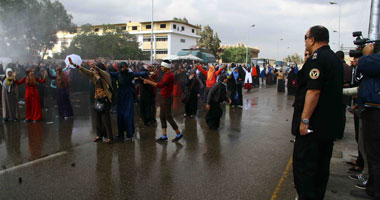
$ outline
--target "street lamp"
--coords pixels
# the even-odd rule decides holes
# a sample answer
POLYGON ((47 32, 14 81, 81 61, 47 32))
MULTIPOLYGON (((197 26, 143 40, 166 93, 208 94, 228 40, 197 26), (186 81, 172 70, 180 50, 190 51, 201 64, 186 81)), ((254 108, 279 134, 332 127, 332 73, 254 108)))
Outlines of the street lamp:
MULTIPOLYGON (((249 33, 249 29, 248 31, 247 41, 246 48, 246 66, 248 66, 248 47, 249 33)), ((255 26, 255 24, 254 24, 250 26, 250 28, 254 28, 255 26)))
POLYGON ((279 60, 279 45, 280 41, 283 41, 282 37, 278 42, 277 40, 277 52, 276 59, 279 60))
POLYGON ((340 41, 341 27, 341 5, 337 2, 330 1, 329 3, 332 5, 338 5, 339 7, 339 36, 338 43, 339 47, 338 49, 339 51, 341 47, 340 45, 340 41))

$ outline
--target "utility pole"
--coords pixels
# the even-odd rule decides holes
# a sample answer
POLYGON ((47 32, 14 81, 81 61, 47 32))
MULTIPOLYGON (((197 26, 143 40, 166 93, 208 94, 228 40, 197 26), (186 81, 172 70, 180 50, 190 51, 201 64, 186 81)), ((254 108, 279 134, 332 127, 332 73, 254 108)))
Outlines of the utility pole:
POLYGON ((153 2, 154 4, 153 0, 152 1, 152 13, 151 28, 151 43, 150 58, 150 63, 152 66, 153 62, 153 14, 154 6, 153 2))
POLYGON ((371 7, 370 18, 368 34, 368 38, 372 40, 380 40, 380 28, 379 30, 380 22, 380 0, 372 0, 371 7))

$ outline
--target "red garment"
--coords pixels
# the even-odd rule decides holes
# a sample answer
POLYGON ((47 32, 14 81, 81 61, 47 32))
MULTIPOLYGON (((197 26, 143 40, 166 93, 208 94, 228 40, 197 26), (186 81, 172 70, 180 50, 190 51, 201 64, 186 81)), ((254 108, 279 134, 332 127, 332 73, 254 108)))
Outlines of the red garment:
POLYGON ((162 97, 171 97, 173 95, 174 81, 174 76, 172 72, 167 72, 169 73, 165 73, 162 79, 158 84, 157 82, 157 87, 162 89, 160 93, 162 97))
MULTIPOLYGON (((214 75, 211 80, 206 80, 206 86, 207 88, 211 88, 216 82, 216 79, 219 74, 223 69, 223 67, 220 67, 220 69, 214 73, 214 75)), ((206 75, 206 77, 208 72, 205 70, 199 65, 198 64, 197 69, 205 75, 206 75)))
MULTIPOLYGON (((26 115, 25 119, 27 120, 31 120, 36 121, 42 120, 42 112, 40 102, 40 97, 37 89, 37 85, 30 85, 26 82, 26 78, 25 77, 18 81, 14 81, 19 85, 25 83, 26 87, 25 95, 26 115)), ((36 78, 36 80, 40 83, 45 83, 46 81, 44 77, 44 79, 36 78)))
POLYGON ((251 74, 253 77, 257 77, 258 76, 256 67, 253 67, 252 70, 251 74))
POLYGON ((176 81, 178 82, 174 85, 173 92, 173 96, 177 97, 181 97, 182 96, 182 92, 181 88, 180 81, 176 81))

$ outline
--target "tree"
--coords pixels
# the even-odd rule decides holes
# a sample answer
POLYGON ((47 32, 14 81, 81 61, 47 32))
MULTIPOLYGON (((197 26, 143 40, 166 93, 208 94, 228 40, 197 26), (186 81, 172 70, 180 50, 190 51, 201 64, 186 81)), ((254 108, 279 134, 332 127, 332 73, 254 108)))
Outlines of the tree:
POLYGON ((109 58, 113 60, 124 60, 128 59, 139 60, 143 60, 148 59, 148 56, 144 55, 142 51, 138 48, 138 44, 135 36, 122 31, 120 28, 112 25, 102 25, 103 34, 99 35, 92 31, 92 27, 90 24, 86 24, 81 26, 77 36, 73 40, 68 48, 63 51, 60 55, 56 56, 56 58, 63 58, 67 55, 72 53, 80 55, 83 58, 89 59, 93 59, 101 57, 109 58))
POLYGON ((302 57, 301 55, 300 57, 300 55, 296 53, 292 55, 289 55, 283 59, 283 61, 288 62, 293 62, 297 64, 301 64, 305 62, 304 61, 302 57))
POLYGON ((52 2, 49 0, 20 0, 16 1, 12 0, 2 0, 0 3, 0 27, 2 30, 0 33, 0 42, 1 48, 0 55, 14 57, 18 58, 22 57, 26 57, 34 59, 40 57, 40 53, 52 48, 57 41, 56 33, 59 31, 74 31, 75 26, 72 22, 72 16, 68 14, 63 5, 57 1, 52 2))
POLYGON ((202 31, 200 33, 201 38, 198 41, 198 45, 200 48, 204 48, 206 49, 218 59, 218 55, 217 53, 220 46, 221 41, 220 40, 217 33, 213 34, 213 30, 209 25, 205 25, 207 26, 204 26, 202 31))
POLYGON ((173 20, 179 22, 185 23, 189 23, 187 19, 184 17, 183 19, 175 17, 174 16, 173 20))
MULTIPOLYGON (((221 56, 224 63, 232 63, 230 62, 239 63, 245 63, 246 61, 246 48, 244 47, 231 47, 224 49, 224 50, 221 56)), ((248 60, 252 59, 250 58, 252 57, 250 52, 248 52, 248 60)))

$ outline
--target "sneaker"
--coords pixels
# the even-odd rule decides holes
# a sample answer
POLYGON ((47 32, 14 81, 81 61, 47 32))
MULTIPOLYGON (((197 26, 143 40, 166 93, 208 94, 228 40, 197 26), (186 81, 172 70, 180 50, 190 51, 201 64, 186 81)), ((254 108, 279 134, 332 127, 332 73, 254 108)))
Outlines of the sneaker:
POLYGON ((373 199, 371 196, 367 195, 365 191, 361 190, 351 190, 350 195, 356 197, 364 199, 373 199))
POLYGON ((349 178, 353 180, 364 182, 367 180, 363 177, 363 174, 359 174, 357 175, 349 175, 349 178))
POLYGON ((134 138, 132 137, 126 137, 125 141, 126 140, 128 142, 133 142, 134 140, 134 138))
POLYGON ((156 142, 163 142, 168 140, 167 136, 161 136, 160 138, 156 139, 156 142))
POLYGON ((178 133, 174 139, 172 139, 172 142, 176 142, 180 140, 183 136, 183 134, 179 133, 179 135, 178 133))
POLYGON ((348 171, 351 172, 361 172, 362 170, 362 168, 357 166, 356 166, 349 168, 348 171))
POLYGON ((360 184, 356 184, 355 187, 359 189, 364 190, 366 189, 366 184, 362 183, 358 183, 360 184))

